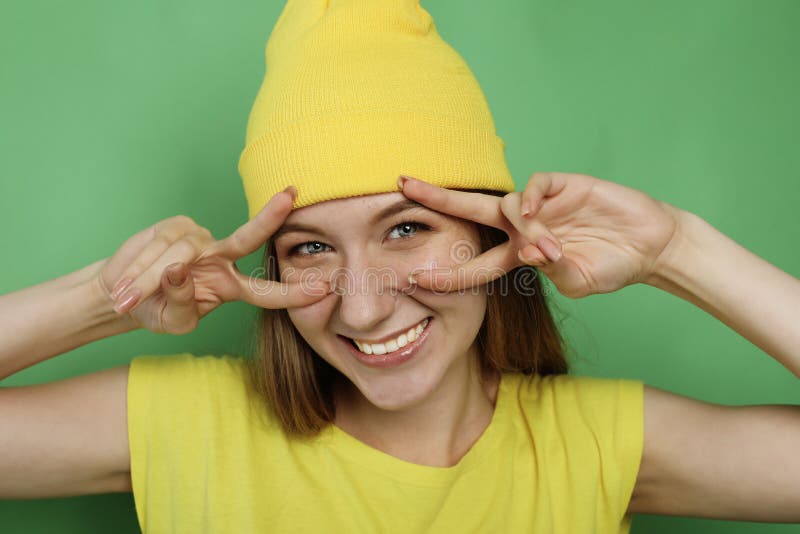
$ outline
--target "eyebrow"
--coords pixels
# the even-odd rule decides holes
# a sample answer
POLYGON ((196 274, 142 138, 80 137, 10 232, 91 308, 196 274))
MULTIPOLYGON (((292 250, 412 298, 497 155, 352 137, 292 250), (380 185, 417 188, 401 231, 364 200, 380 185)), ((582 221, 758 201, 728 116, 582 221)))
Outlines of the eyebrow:
MULTIPOLYGON (((381 220, 409 210, 420 209, 430 211, 428 208, 416 201, 409 199, 403 199, 382 209, 371 218, 368 223, 370 227, 378 224, 381 220)), ((292 232, 305 232, 321 234, 325 234, 324 230, 316 226, 296 223, 284 223, 272 236, 273 240, 281 235, 292 232)))

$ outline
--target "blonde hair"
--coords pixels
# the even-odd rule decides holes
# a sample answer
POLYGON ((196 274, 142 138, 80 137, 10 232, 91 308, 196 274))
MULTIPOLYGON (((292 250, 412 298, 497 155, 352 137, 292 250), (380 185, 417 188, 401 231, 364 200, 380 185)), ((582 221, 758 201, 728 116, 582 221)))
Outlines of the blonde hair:
MULTIPOLYGON (((262 309, 257 317, 251 357, 246 359, 251 389, 289 435, 311 438, 334 420, 335 408, 332 392, 334 380, 346 378, 312 349, 295 328, 286 309, 262 309)), ((553 374, 567 374, 569 370, 563 339, 551 313, 538 270, 530 266, 521 266, 487 284, 487 305, 485 317, 476 337, 480 356, 479 362, 482 380, 496 373, 553 374), (520 282, 525 283, 524 291, 518 291, 520 282), (503 290, 512 286, 512 291, 503 290)), ((507 235, 499 229, 475 223, 478 229, 481 253, 507 240, 507 235)), ((270 239, 265 248, 263 263, 268 280, 279 280, 274 244, 270 239)), ((502 197, 503 192, 478 191, 502 197)))

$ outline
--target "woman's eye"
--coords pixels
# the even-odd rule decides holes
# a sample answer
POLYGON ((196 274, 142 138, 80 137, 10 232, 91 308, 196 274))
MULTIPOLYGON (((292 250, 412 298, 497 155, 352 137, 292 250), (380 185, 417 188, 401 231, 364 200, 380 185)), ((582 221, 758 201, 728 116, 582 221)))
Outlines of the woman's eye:
MULTIPOLYGON (((310 256, 317 255, 323 252, 330 250, 330 246, 318 241, 311 241, 299 244, 291 248, 288 252, 288 256, 310 256)), ((394 226, 389 234, 390 238, 396 238, 403 239, 413 237, 419 230, 430 230, 429 226, 423 223, 408 221, 394 226)))
POLYGON ((305 256, 316 255, 320 252, 323 252, 325 247, 329 247, 323 243, 316 241, 310 241, 295 246, 290 249, 289 254, 291 256, 298 256, 296 255, 305 256))
POLYGON ((422 223, 408 221, 399 224, 394 227, 390 233, 391 236, 396 235, 401 238, 405 238, 410 237, 415 234, 419 230, 429 230, 430 227, 422 223), (399 229, 399 233, 395 232, 399 229))

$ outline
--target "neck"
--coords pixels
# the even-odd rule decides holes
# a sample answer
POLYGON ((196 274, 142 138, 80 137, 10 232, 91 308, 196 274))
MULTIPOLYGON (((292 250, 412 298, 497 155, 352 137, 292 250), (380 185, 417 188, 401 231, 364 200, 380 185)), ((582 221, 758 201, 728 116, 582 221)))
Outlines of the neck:
POLYGON ((491 421, 499 383, 499 375, 492 376, 485 384, 481 384, 477 361, 477 351, 474 346, 468 358, 460 358, 461 365, 448 369, 438 387, 423 401, 405 410, 391 411, 381 409, 369 402, 352 383, 345 379, 335 386, 336 412, 334 424, 352 436, 373 447, 405 461, 429 466, 446 467, 456 465, 482 434, 491 421))

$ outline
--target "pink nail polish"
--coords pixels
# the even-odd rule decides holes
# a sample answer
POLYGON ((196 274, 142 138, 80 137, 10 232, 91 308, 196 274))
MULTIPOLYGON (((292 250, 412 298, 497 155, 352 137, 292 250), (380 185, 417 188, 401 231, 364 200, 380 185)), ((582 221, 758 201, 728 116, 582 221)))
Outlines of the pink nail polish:
POLYGON ((110 294, 110 297, 115 301, 119 296, 132 282, 133 278, 129 277, 125 277, 118 282, 110 294))
POLYGON ((141 295, 141 291, 137 288, 133 288, 120 297, 117 303, 114 307, 114 310, 119 314, 125 313, 134 306, 138 299, 141 295))
POLYGON ((536 244, 549 259, 554 262, 559 260, 561 256, 561 252, 556 244, 549 237, 543 237, 538 240, 536 244))

